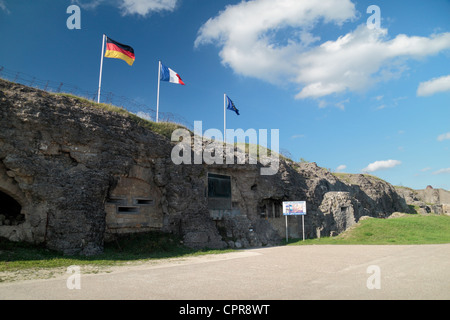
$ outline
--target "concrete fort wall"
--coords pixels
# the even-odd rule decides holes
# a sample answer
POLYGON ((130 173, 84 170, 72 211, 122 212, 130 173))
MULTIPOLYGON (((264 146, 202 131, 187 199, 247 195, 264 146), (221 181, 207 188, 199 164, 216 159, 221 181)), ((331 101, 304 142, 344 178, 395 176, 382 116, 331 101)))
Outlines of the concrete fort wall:
MULTIPOLYGON (((285 234, 281 205, 283 201, 307 201, 308 214, 305 220, 305 235, 309 238, 342 232, 362 216, 385 217, 394 212, 407 210, 406 204, 389 183, 363 175, 350 175, 343 180, 313 163, 297 163, 280 157, 278 171, 272 175, 261 175, 262 163, 228 164, 174 164, 170 156, 175 145, 169 138, 152 130, 155 125, 121 110, 113 111, 83 99, 53 94, 0 79, 0 197, 5 200, 0 209, 11 210, 15 212, 2 219, 0 214, 0 236, 10 240, 43 243, 49 248, 68 254, 94 255, 102 252, 104 243, 121 234, 154 231, 176 234, 182 238, 185 245, 195 248, 215 248, 278 245, 285 234), (210 175, 218 177, 215 182, 209 179, 210 175), (14 215, 14 223, 5 218, 14 215)), ((289 217, 290 237, 300 237, 301 225, 298 218, 289 217)))

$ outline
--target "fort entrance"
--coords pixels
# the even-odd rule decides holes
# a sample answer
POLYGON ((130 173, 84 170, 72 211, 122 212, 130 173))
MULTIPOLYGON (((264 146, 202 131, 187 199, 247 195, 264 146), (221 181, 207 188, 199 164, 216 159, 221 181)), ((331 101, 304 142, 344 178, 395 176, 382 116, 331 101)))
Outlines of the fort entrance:
POLYGON ((0 226, 6 225, 10 226, 11 225, 17 225, 23 223, 25 220, 25 216, 21 212, 23 207, 16 200, 4 192, 0 188, 0 226))

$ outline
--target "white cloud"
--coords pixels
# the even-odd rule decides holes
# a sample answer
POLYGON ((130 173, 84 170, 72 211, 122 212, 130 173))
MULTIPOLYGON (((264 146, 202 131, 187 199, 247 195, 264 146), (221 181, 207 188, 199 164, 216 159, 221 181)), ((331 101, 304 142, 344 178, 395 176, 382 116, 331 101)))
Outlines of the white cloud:
POLYGON ((296 98, 315 98, 334 93, 365 90, 375 83, 381 81, 385 81, 397 76, 406 68, 399 62, 399 58, 417 58, 426 56, 450 47, 450 33, 429 37, 408 37, 404 35, 400 35, 391 40, 387 40, 387 30, 383 29, 375 30, 369 30, 365 25, 361 25, 357 29, 334 41, 329 41, 301 55, 298 69, 297 82, 305 85, 296 98))
POLYGON ((445 173, 450 174, 450 168, 446 168, 438 170, 434 172, 433 171, 433 175, 445 174, 447 174, 445 173))
POLYGON ((392 168, 401 164, 401 162, 397 160, 386 160, 384 161, 376 161, 370 164, 365 168, 361 171, 364 172, 372 172, 376 171, 381 170, 392 168))
POLYGON ((348 0, 311 0, 307 1, 289 0, 276 1, 270 0, 255 0, 228 6, 214 18, 209 19, 200 29, 195 43, 196 47, 203 44, 216 43, 222 47, 220 53, 223 64, 228 65, 236 72, 243 75, 258 78, 275 84, 279 81, 281 76, 289 76, 293 81, 296 74, 293 63, 297 60, 299 53, 304 51, 306 45, 319 40, 307 31, 320 19, 337 24, 341 24, 350 19, 355 18, 355 5, 348 0), (287 27, 292 27, 298 32, 287 32, 283 40, 284 44, 279 44, 275 39, 279 31, 286 31, 287 27))
POLYGON ((90 10, 93 9, 97 8, 99 5, 106 2, 106 0, 71 0, 71 2, 80 6, 84 9, 90 10))
POLYGON ((124 14, 136 14, 140 15, 145 16, 149 13, 155 11, 157 12, 162 11, 173 11, 175 8, 178 0, 121 0, 122 4, 120 6, 121 9, 123 9, 124 14))
POLYGON ((444 76, 420 83, 417 92, 417 96, 430 96, 437 93, 441 92, 450 91, 450 75, 446 76, 444 76))
POLYGON ((0 10, 2 10, 6 13, 9 14, 10 12, 6 6, 5 2, 3 1, 5 0, 0 0, 0 10))
POLYGON ((349 103, 350 99, 345 99, 347 100, 341 101, 335 104, 335 106, 341 110, 345 110, 345 103, 349 103))
POLYGON ((77 0, 72 0, 72 2, 78 4, 86 9, 94 9, 101 4, 107 4, 111 5, 116 6, 122 11, 123 15, 131 15, 135 14, 139 15, 144 16, 152 12, 169 11, 173 11, 176 7, 178 0, 119 0, 115 1, 99 0, 91 0, 87 1, 77 0))
POLYGON ((445 133, 438 136, 437 140, 439 141, 450 140, 450 132, 446 133, 445 133))
POLYGON ((316 46, 320 38, 312 32, 319 23, 333 24, 338 26, 355 19, 358 14, 353 3, 349 0, 310 0, 306 1, 294 0, 254 0, 228 6, 215 17, 208 20, 199 30, 195 46, 211 43, 216 44, 220 47, 219 55, 223 64, 231 67, 237 74, 260 79, 276 84, 289 82, 299 88, 297 98, 318 98, 336 93, 365 90, 375 83, 397 77, 406 69, 405 62, 409 58, 422 58, 450 48, 450 33, 437 34, 426 37, 399 35, 389 40, 387 29, 370 29, 364 24, 333 41, 328 41, 316 46))
POLYGON ((341 172, 347 168, 347 166, 345 165, 340 165, 336 168, 336 172, 341 172))
POLYGON ((319 109, 325 108, 328 104, 327 102, 323 100, 319 100, 318 103, 318 104, 319 109))

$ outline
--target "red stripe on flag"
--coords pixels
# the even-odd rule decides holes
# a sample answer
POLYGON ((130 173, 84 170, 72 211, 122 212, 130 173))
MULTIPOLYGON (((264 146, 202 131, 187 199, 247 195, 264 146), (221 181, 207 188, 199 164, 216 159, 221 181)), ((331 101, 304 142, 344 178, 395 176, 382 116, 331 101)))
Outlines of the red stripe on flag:
POLYGON ((107 43, 107 50, 110 51, 116 51, 121 53, 129 57, 134 60, 135 58, 135 54, 125 50, 112 43, 107 43))
POLYGON ((181 85, 185 85, 185 84, 182 80, 180 76, 177 74, 176 73, 177 78, 178 76, 179 82, 181 85))

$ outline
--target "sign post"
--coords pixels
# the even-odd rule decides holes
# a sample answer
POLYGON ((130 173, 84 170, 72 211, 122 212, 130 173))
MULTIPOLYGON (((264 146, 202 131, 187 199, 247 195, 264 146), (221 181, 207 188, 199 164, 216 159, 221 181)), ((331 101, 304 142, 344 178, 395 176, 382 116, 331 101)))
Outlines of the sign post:
POLYGON ((286 242, 288 242, 288 219, 287 217, 292 215, 297 216, 301 215, 302 217, 302 223, 303 241, 305 240, 304 223, 304 217, 306 214, 306 201, 291 201, 287 202, 283 202, 283 214, 285 215, 286 223, 286 242))

